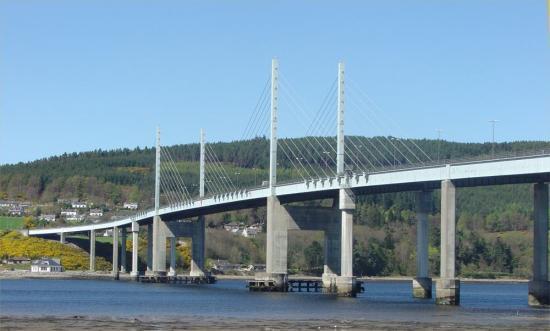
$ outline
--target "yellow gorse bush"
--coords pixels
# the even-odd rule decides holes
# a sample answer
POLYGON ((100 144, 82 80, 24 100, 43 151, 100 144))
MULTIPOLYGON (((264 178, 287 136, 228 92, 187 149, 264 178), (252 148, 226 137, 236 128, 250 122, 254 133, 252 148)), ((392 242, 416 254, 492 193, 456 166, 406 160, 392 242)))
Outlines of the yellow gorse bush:
MULTIPOLYGON (((32 237, 26 237, 17 231, 13 231, 0 235, 0 257, 11 257, 18 256, 27 257, 31 259, 37 259, 44 257, 59 258, 63 267, 67 270, 88 270, 89 266, 89 254, 80 249, 49 240, 32 237)), ((102 257, 96 257, 96 270, 110 270, 112 267, 111 263, 107 261, 102 257)))

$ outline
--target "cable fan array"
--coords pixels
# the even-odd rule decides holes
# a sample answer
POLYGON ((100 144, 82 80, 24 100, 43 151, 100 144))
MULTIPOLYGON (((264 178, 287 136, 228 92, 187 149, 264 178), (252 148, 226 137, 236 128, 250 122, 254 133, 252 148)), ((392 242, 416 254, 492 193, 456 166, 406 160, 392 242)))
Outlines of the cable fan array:
MULTIPOLYGON (((291 173, 291 179, 307 180, 332 177, 336 175, 336 148, 337 94, 338 85, 336 78, 331 84, 318 110, 312 114, 303 106, 285 75, 279 71, 279 101, 281 105, 279 112, 279 120, 287 117, 299 126, 305 135, 299 138, 283 137, 278 139, 278 171, 284 171, 284 168, 297 170, 291 173)), ((418 146, 414 140, 394 137, 390 132, 395 131, 396 123, 383 113, 380 107, 363 91, 354 83, 346 84, 346 119, 351 114, 359 114, 361 119, 356 122, 361 124, 361 132, 369 133, 370 137, 355 135, 345 135, 345 170, 354 173, 366 173, 409 164, 422 164, 433 160, 418 146)), ((266 82, 242 136, 243 141, 268 135, 270 124, 270 78, 266 82)))
POLYGON ((160 156, 161 160, 160 165, 160 194, 162 201, 171 206, 180 205, 192 202, 192 198, 179 172, 176 164, 168 149, 160 147, 160 156))
POLYGON ((230 177, 227 173, 222 163, 218 158, 215 153, 213 149, 207 144, 205 144, 205 188, 207 193, 212 194, 220 194, 224 193, 237 191, 237 187, 233 183, 230 177))
MULTIPOLYGON (((313 113, 307 111, 283 73, 279 72, 279 113, 279 119, 288 118, 306 134, 302 137, 282 137, 278 139, 278 177, 284 181, 293 181, 297 179, 304 181, 336 177, 337 150, 336 133, 337 124, 338 80, 333 80, 319 108, 313 113)), ((418 145, 414 140, 393 137, 387 127, 396 125, 367 94, 353 82, 346 85, 345 106, 345 115, 347 122, 350 114, 359 114, 362 119, 351 123, 360 127, 360 131, 369 133, 369 137, 357 135, 345 135, 345 146, 344 163, 346 172, 357 173, 368 173, 409 164, 423 164, 432 160, 418 145)), ((161 148, 161 199, 170 205, 185 204, 193 200, 168 149, 161 148)), ((214 195, 234 192, 238 190, 223 164, 209 144, 205 144, 204 152, 205 164, 205 190, 208 195, 214 195)), ((271 79, 267 78, 241 138, 245 141, 267 136, 270 128, 270 103, 271 79)))

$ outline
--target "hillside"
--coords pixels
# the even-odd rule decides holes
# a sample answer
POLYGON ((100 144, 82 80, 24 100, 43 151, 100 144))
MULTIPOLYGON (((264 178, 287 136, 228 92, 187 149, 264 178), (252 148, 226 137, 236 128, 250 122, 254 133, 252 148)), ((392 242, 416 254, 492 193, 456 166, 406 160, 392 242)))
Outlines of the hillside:
MULTIPOLYGON (((38 259, 44 256, 56 258, 59 258, 63 267, 67 270, 88 270, 89 266, 89 255, 84 250, 57 242, 34 237, 25 237, 18 232, 8 232, 0 233, 0 254, 2 258, 13 257, 28 257, 32 259, 38 259)), ((110 262, 106 261, 103 257, 96 256, 96 270, 111 270, 112 266, 110 262)))
MULTIPOLYGON (((66 154, 31 162, 0 166, 0 199, 16 199, 44 203, 73 198, 112 206, 128 200, 140 201, 142 208, 150 206, 153 194, 154 148, 138 148, 66 154)), ((457 194, 457 256, 459 273, 463 276, 495 277, 500 276, 529 277, 531 271, 532 191, 530 185, 506 185, 491 187, 458 189, 457 194)), ((356 224, 354 238, 355 270, 357 274, 378 275, 413 275, 415 271, 414 195, 409 192, 359 197, 354 220, 356 224)), ((209 238, 208 259, 227 259, 235 263, 264 263, 264 233, 255 239, 234 238, 220 229, 221 224, 232 222, 251 224, 265 220, 265 208, 207 216, 209 238)), ((243 187, 261 183, 267 176, 268 140, 261 138, 251 141, 210 144, 229 175, 240 174, 233 181, 243 187)), ((322 254, 323 239, 320 233, 292 233, 289 245, 289 269, 298 272, 318 273, 322 254)), ((431 140, 415 140, 428 155, 436 155, 439 144, 441 159, 472 157, 491 153, 491 144, 460 143, 431 140)), ((197 194, 198 171, 199 145, 189 144, 166 147, 175 160, 179 171, 192 194, 197 194)), ((438 275, 439 247, 439 192, 435 191, 430 218, 430 258, 432 274, 438 275)), ((550 142, 504 142, 495 146, 495 153, 509 153, 527 150, 550 149, 550 142)), ((292 174, 288 161, 282 158, 279 163, 283 177, 292 174)))
MULTIPOLYGON (((137 148, 106 151, 101 150, 60 155, 25 163, 12 164, 0 166, 0 199, 14 199, 38 202, 54 202, 59 198, 84 200, 101 204, 105 203, 114 205, 129 200, 141 202, 141 206, 148 207, 152 204, 154 171, 154 148, 137 148)), ((233 181, 241 187, 259 185, 263 180, 267 180, 268 151, 269 141, 263 138, 257 138, 253 140, 209 144, 233 181)), ((492 146, 490 143, 460 143, 424 139, 413 141, 434 160, 439 151, 440 159, 458 159, 490 154, 492 146)), ((197 194, 199 147, 197 143, 164 147, 173 157, 191 195, 197 194)), ((500 143, 495 145, 495 153, 513 153, 518 151, 550 149, 550 142, 535 141, 523 142, 500 143)), ((282 155, 278 159, 281 180, 292 174, 291 163, 282 155)), ((360 137, 365 146, 379 137, 369 138, 360 137)), ((404 162, 403 157, 397 154, 397 162, 404 162)), ((305 138, 294 139, 297 145, 305 138)), ((317 159, 311 160, 320 164, 324 161, 317 159)), ((385 156, 396 158, 395 154, 385 156)))

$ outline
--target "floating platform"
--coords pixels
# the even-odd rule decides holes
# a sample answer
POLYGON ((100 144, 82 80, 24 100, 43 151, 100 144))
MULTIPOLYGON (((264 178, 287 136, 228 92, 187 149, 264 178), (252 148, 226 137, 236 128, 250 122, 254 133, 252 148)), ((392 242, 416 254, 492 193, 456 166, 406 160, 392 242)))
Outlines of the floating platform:
POLYGON ((321 280, 307 280, 291 279, 293 280, 288 280, 288 291, 291 292, 319 292, 323 291, 323 284, 321 280))
POLYGON ((286 292, 288 289, 288 287, 281 287, 276 285, 275 281, 271 280, 249 280, 247 283, 247 287, 248 287, 250 291, 263 292, 286 292))
MULTIPOLYGON (((265 279, 263 280, 250 280, 246 283, 250 291, 261 292, 315 292, 332 293, 337 294, 336 288, 324 288, 322 280, 308 279, 292 279, 287 281, 285 286, 278 285, 275 281, 265 279)), ((364 292, 364 288, 361 281, 356 281, 354 285, 355 288, 354 293, 364 292)))
POLYGON ((179 275, 173 276, 146 275, 142 275, 137 278, 139 282, 148 283, 167 283, 190 284, 212 284, 216 282, 216 278, 212 275, 200 276, 179 275))

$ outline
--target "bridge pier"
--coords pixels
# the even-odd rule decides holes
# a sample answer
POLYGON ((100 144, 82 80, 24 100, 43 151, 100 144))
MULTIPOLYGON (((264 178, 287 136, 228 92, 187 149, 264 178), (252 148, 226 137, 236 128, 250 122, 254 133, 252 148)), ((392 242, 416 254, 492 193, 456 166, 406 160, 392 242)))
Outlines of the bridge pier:
POLYGON ((119 263, 119 244, 118 227, 113 227, 112 238, 112 249, 113 247, 112 256, 112 274, 115 279, 119 279, 119 271, 118 267, 119 263))
POLYGON ((176 276, 176 248, 177 238, 175 237, 170 237, 170 264, 169 269, 168 276, 176 276))
POLYGON ((67 233, 63 232, 59 234, 60 238, 60 243, 65 244, 66 244, 66 234, 67 233))
POLYGON ((341 263, 341 225, 338 219, 339 213, 337 211, 335 217, 329 217, 333 215, 326 215, 328 219, 321 220, 326 224, 324 228, 324 265, 322 277, 323 287, 326 292, 336 292, 336 279, 340 273, 341 263))
POLYGON ((204 216, 199 216, 196 222, 192 222, 192 252, 191 261, 190 276, 205 276, 205 220, 204 216))
POLYGON ((131 230, 132 234, 132 265, 131 276, 134 277, 138 277, 139 273, 138 268, 138 260, 139 238, 139 225, 135 220, 132 224, 131 230))
POLYGON ((89 270, 91 271, 95 271, 96 263, 95 264, 96 250, 96 235, 95 230, 90 230, 89 237, 90 242, 89 245, 89 255, 90 263, 89 270))
POLYGON ((153 268, 152 273, 157 276, 166 276, 166 235, 162 229, 166 226, 160 216, 156 215, 153 219, 153 249, 152 260, 153 268))
POLYGON ((534 215, 533 238, 533 274, 532 278, 529 282, 528 289, 528 303, 532 306, 550 306, 550 287, 548 267, 548 239, 549 217, 549 188, 547 184, 541 182, 534 185, 534 215))
POLYGON ((286 291, 288 283, 287 268, 288 227, 288 220, 286 216, 284 208, 280 203, 279 199, 275 196, 269 196, 267 199, 267 221, 266 264, 266 273, 260 273, 256 275, 256 279, 273 283, 274 289, 278 291, 286 291))
POLYGON ((153 225, 148 223, 147 228, 147 266, 146 273, 151 273, 153 269, 152 259, 153 251, 153 225))
POLYGON ((340 203, 340 208, 327 207, 283 206, 276 196, 267 197, 267 240, 266 273, 257 273, 255 277, 254 286, 271 291, 288 291, 287 264, 288 230, 323 230, 325 235, 324 268, 322 279, 324 292, 337 294, 343 296, 355 296, 360 287, 353 276, 352 266, 353 222, 354 197, 351 191, 344 190, 340 203))
POLYGON ((416 194, 416 219, 417 223, 416 248, 416 269, 417 273, 412 282, 413 293, 413 297, 418 298, 432 298, 432 278, 429 277, 429 260, 428 243, 429 239, 428 234, 428 214, 431 209, 431 192, 423 191, 416 194))
POLYGON ((126 254, 126 250, 127 232, 125 227, 121 227, 120 232, 121 239, 120 264, 120 272, 123 273, 127 273, 126 254))
POLYGON ((456 278, 455 271, 455 223, 456 191, 454 183, 450 180, 443 180, 441 184, 441 250, 440 273, 440 278, 436 283, 436 303, 443 305, 459 305, 460 301, 460 280, 456 278))
POLYGON ((339 189, 339 208, 341 212, 341 272, 340 276, 336 278, 336 290, 338 295, 343 296, 356 296, 357 292, 359 292, 358 287, 360 286, 353 275, 353 212, 355 208, 355 197, 352 191, 348 189, 339 189))

